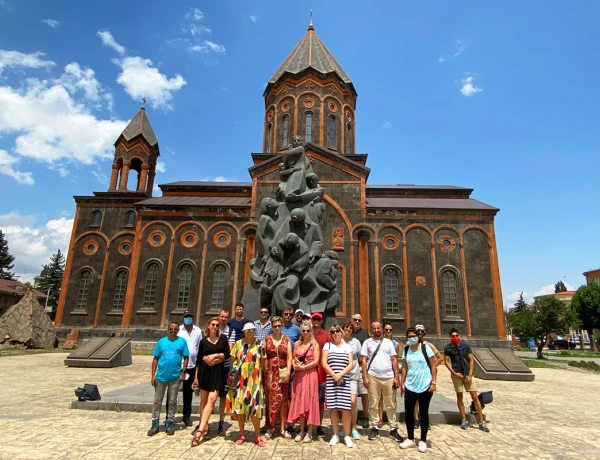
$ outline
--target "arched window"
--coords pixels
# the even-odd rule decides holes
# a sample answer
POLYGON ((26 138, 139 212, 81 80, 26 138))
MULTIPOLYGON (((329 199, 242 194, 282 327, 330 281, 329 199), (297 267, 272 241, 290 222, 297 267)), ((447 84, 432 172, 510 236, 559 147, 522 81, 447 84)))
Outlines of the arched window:
POLYGON ((287 147, 288 143, 289 125, 289 116, 285 115, 283 118, 283 127, 282 144, 282 148, 283 148, 287 147))
POLYGON ((399 271, 394 268, 387 268, 384 272, 384 283, 385 297, 386 315, 399 315, 404 307, 404 300, 403 283, 399 271))
POLYGON ((352 152, 351 148, 352 146, 352 126, 349 122, 346 126, 345 148, 345 153, 347 154, 351 154, 352 152))
POLYGON ((126 224, 124 224, 128 227, 133 227, 135 224, 136 217, 136 213, 133 211, 128 211, 126 215, 126 224))
POLYGON ((155 308, 157 288, 158 284, 159 266, 157 263, 153 263, 148 266, 145 287, 143 303, 142 309, 147 310, 154 310, 155 308))
MULTIPOLYGON (((336 291, 339 295, 342 301, 344 300, 344 294, 343 296, 344 288, 343 270, 341 266, 338 266, 337 271, 336 284, 337 282, 336 291)), ((337 311, 342 312, 344 308, 344 305, 340 301, 340 305, 337 311)))
POLYGON ((215 266, 213 276, 212 294, 211 305, 211 309, 218 310, 223 309, 224 300, 225 284, 226 268, 224 264, 219 264, 215 266))
POLYGON ((179 284, 177 304, 177 309, 188 309, 189 304, 191 284, 192 278, 192 265, 185 263, 187 264, 182 265, 180 271, 179 284))
POLYGON ((270 123, 267 128, 266 153, 271 153, 272 151, 273 131, 273 127, 271 123, 270 123))
POLYGON ((335 117, 331 116, 329 118, 329 130, 328 147, 331 148, 335 148, 335 117))
POLYGON ((112 311, 122 311, 123 309, 124 301, 126 290, 128 278, 128 274, 126 270, 120 270, 116 276, 115 288, 113 300, 112 311))
POLYGON ((80 281, 76 305, 76 310, 81 310, 85 311, 87 308, 87 304, 89 289, 90 285, 92 281, 92 272, 89 270, 84 270, 80 276, 80 281))
POLYGON ((312 124, 312 113, 308 112, 306 113, 305 122, 305 142, 311 142, 312 124))
POLYGON ((458 309, 456 289, 456 276, 453 272, 449 270, 445 270, 442 274, 443 289, 444 297, 445 310, 446 316, 458 316, 458 309))
POLYGON ((91 221, 91 226, 100 226, 101 222, 102 215, 101 211, 100 211, 97 210, 92 212, 91 221))

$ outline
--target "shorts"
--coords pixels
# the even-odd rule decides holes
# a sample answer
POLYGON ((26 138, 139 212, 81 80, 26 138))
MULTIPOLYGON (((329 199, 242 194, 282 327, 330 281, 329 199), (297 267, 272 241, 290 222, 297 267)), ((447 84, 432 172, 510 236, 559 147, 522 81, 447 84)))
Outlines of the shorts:
POLYGON ((220 391, 219 393, 219 397, 221 398, 226 397, 228 393, 226 385, 227 379, 227 377, 231 368, 230 366, 223 368, 223 377, 224 387, 223 391, 220 391))
POLYGON ((368 394, 368 389, 364 386, 363 381, 362 373, 359 373, 358 386, 358 392, 357 394, 362 396, 368 394))
POLYGON ((325 403, 325 394, 326 382, 324 382, 318 384, 319 399, 319 403, 325 403))
POLYGON ((465 379, 457 377, 453 374, 451 374, 452 381, 456 392, 458 393, 462 393, 466 390, 468 392, 477 391, 474 377, 470 385, 466 383, 465 379))
POLYGON ((350 380, 350 388, 351 394, 356 395, 358 394, 358 380, 350 380))

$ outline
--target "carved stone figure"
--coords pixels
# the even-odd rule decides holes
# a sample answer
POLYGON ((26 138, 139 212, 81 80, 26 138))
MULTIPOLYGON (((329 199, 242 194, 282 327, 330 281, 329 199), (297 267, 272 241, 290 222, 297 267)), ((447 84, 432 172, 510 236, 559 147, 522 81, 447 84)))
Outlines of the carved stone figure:
POLYGON ((343 251, 344 249, 344 229, 342 228, 333 228, 332 249, 338 251, 343 251))
POLYGON ((301 308, 307 313, 318 311, 324 314, 326 325, 335 322, 335 310, 340 306, 340 297, 336 290, 337 265, 338 257, 334 251, 325 251, 322 229, 326 206, 322 201, 325 191, 319 184, 319 178, 312 170, 310 162, 306 156, 301 137, 295 136, 292 143, 284 153, 279 168, 280 181, 276 193, 276 199, 264 198, 261 202, 261 214, 257 231, 256 257, 251 261, 252 271, 242 299, 249 317, 258 317, 259 307, 269 307, 273 313, 279 313, 285 307, 301 308))

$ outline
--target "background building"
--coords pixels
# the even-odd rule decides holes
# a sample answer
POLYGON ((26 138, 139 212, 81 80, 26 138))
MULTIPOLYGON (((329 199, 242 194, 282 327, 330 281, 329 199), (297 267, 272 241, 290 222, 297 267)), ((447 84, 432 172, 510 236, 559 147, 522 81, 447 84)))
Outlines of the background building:
POLYGON ((423 323, 431 336, 446 336, 449 328, 458 327, 465 336, 494 341, 506 339, 494 223, 498 209, 471 198, 472 189, 446 185, 369 185, 368 155, 356 152, 356 127, 357 93, 353 83, 310 26, 305 35, 268 82, 264 92, 265 109, 262 152, 252 154, 248 182, 235 183, 181 182, 161 184, 162 197, 151 197, 160 147, 143 107, 115 142, 115 154, 108 191, 75 197, 76 212, 56 321, 57 325, 102 328, 161 328, 171 319, 181 320, 184 309, 193 308, 201 325, 222 308, 231 308, 241 297, 255 252, 255 233, 260 210, 257 206, 263 197, 274 196, 282 152, 296 134, 304 137, 306 153, 325 193, 324 201, 328 205, 324 228, 325 246, 339 253, 338 286, 343 301, 337 315, 341 322, 360 312, 366 325, 375 318, 390 320, 399 332, 410 324, 423 323))

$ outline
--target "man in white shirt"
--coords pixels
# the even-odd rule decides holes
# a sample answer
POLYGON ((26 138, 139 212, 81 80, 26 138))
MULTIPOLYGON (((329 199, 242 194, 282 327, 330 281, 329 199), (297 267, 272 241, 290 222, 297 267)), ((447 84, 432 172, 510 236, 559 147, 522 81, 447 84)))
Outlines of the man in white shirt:
POLYGON ((258 341, 262 342, 266 336, 273 333, 271 325, 270 314, 270 310, 268 306, 260 307, 260 319, 253 322, 256 328, 255 333, 255 337, 258 341))
POLYGON ((194 380, 197 356, 198 352, 199 344, 202 338, 202 332, 200 328, 194 324, 194 313, 190 310, 186 310, 183 316, 184 320, 179 329, 178 336, 184 338, 187 342, 189 353, 189 359, 185 379, 183 383, 183 422, 187 427, 192 425, 190 420, 192 409, 192 399, 193 393, 192 384, 194 380))
POLYGON ((378 407, 380 398, 382 398, 390 427, 389 435, 398 442, 403 441, 398 432, 398 425, 396 419, 396 409, 393 398, 393 394, 399 386, 399 371, 397 355, 393 342, 382 335, 382 327, 380 321, 374 321, 371 325, 372 337, 367 339, 363 343, 361 351, 363 384, 368 389, 369 403, 369 414, 371 430, 368 436, 368 440, 376 440, 379 435, 377 424, 379 420, 378 407))

